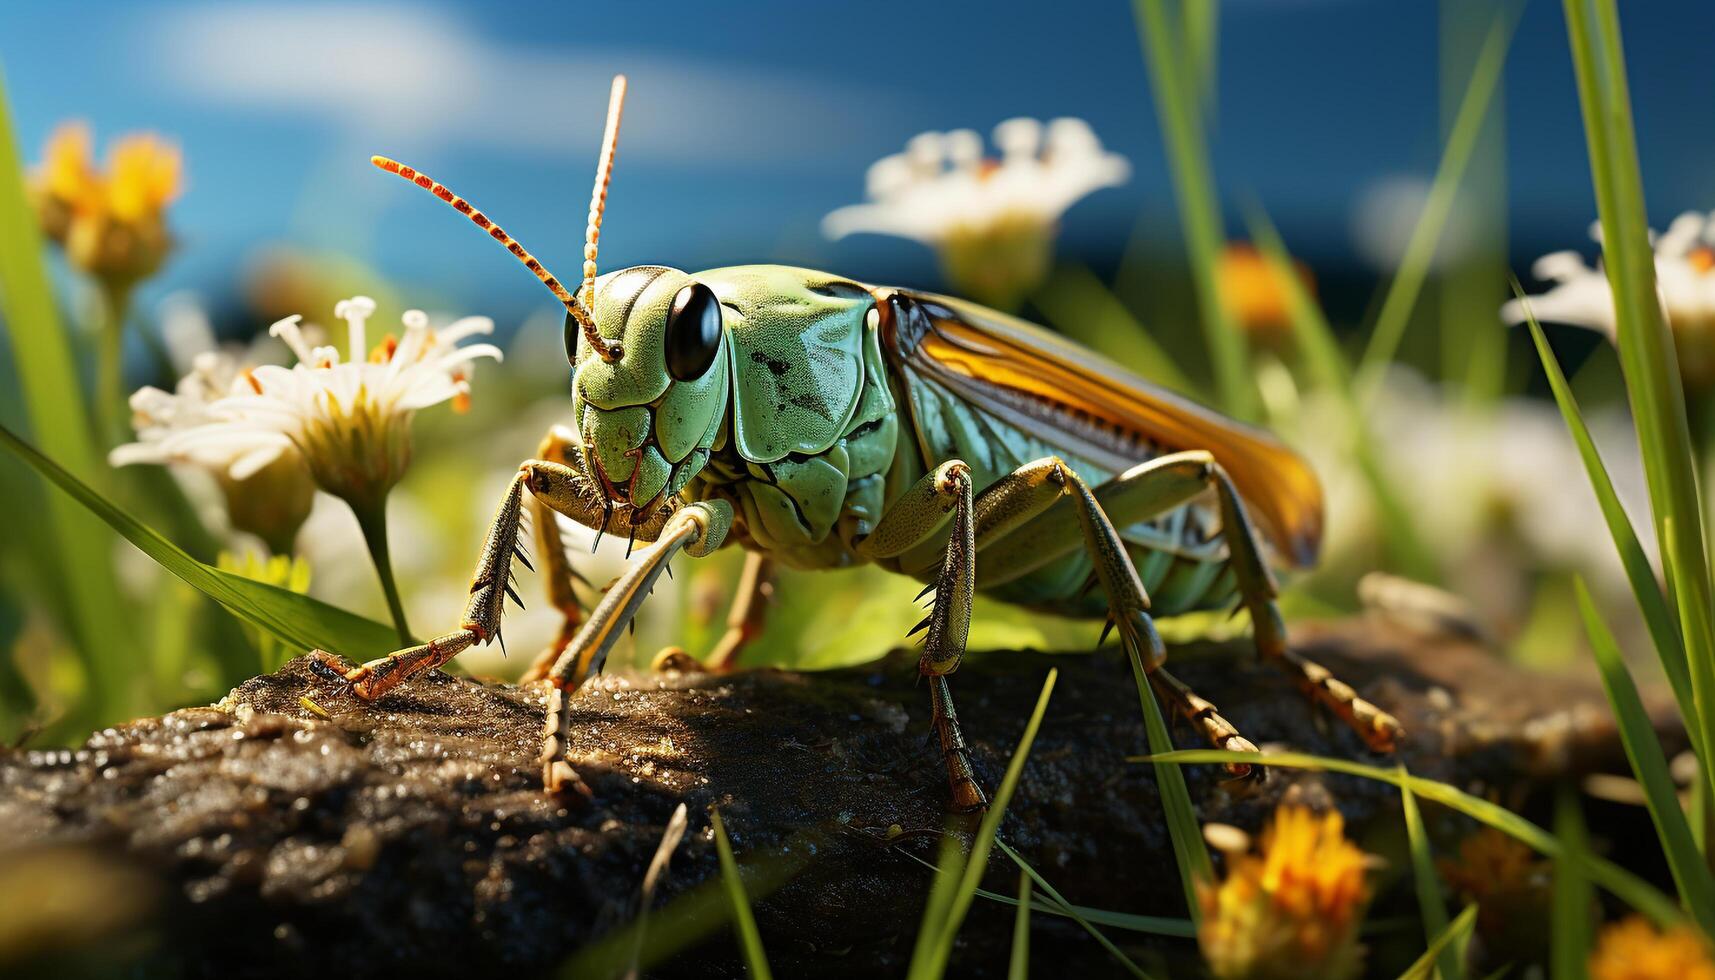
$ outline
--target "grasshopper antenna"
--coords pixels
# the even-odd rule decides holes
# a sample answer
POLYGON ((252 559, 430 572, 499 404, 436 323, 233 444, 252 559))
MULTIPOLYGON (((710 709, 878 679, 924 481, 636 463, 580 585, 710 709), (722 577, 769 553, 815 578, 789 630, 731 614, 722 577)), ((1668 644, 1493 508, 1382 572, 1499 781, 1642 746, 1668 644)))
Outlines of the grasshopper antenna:
POLYGON ((598 331, 591 311, 597 267, 595 262, 608 185, 610 181, 625 90, 625 76, 615 76, 611 94, 607 122, 585 236, 583 279, 578 294, 574 295, 527 250, 481 211, 440 183, 412 167, 382 156, 372 156, 371 163, 380 169, 412 182, 437 196, 490 235, 524 264, 553 294, 579 324, 587 343, 607 362, 616 362, 622 357, 622 346, 617 342, 603 337, 598 331))

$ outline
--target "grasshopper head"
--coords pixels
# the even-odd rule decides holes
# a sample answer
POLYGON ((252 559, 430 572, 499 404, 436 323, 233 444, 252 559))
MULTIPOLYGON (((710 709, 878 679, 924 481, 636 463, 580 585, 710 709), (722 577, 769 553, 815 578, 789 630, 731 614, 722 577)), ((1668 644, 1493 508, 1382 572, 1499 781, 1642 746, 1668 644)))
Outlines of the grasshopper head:
POLYGON ((631 507, 635 518, 654 512, 664 496, 676 495, 705 464, 725 416, 729 373, 721 307, 710 287, 677 270, 643 265, 610 273, 597 280, 590 313, 598 331, 596 338, 569 312, 565 324, 566 351, 573 370, 574 409, 591 481, 603 489, 612 504, 631 507))
POLYGON ((675 495, 704 467, 725 414, 728 375, 721 307, 712 291, 683 272, 659 267, 634 267, 598 277, 595 260, 625 94, 625 78, 616 76, 610 98, 608 117, 586 229, 582 283, 574 293, 482 212, 418 170, 382 157, 372 157, 373 164, 429 190, 475 223, 529 268, 566 308, 565 345, 573 371, 574 402, 590 485, 600 488, 611 508, 630 509, 629 520, 634 529, 659 511, 666 498, 675 495))

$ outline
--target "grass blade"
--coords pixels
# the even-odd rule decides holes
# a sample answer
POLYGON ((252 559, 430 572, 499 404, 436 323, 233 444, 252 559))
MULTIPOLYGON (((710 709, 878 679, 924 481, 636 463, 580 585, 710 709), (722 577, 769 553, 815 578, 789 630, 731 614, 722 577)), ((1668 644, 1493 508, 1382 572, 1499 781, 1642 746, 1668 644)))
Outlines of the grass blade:
POLYGON ((1014 793, 1024 765, 1043 718, 1057 679, 1057 669, 1050 669, 1038 699, 993 800, 982 818, 954 886, 945 891, 939 878, 931 892, 923 930, 913 956, 909 976, 913 978, 937 978, 945 974, 955 937, 968 911, 987 866, 999 824, 1014 793), (944 912, 936 908, 937 893, 944 893, 944 912), (938 912, 939 922, 929 922, 930 912, 938 912), (929 933, 932 925, 935 930, 926 941, 922 933, 929 933))
POLYGON ((1198 94, 1186 88, 1191 75, 1182 58, 1184 33, 1172 26, 1164 0, 1133 0, 1160 124, 1167 147, 1189 261, 1222 409, 1238 418, 1252 421, 1259 416, 1260 401, 1244 337, 1220 293, 1217 276, 1220 253, 1226 239, 1209 158, 1198 94))
POLYGON ((1179 765, 1248 762, 1269 766, 1331 772, 1362 777, 1396 786, 1409 785, 1416 795, 1448 807, 1523 842, 1545 856, 1575 860, 1590 879, 1663 927, 1684 922, 1684 915, 1673 900, 1632 872, 1595 855, 1573 855, 1555 836, 1510 810, 1441 782, 1413 775, 1400 776, 1396 771, 1346 760, 1292 752, 1270 753, 1246 753, 1209 749, 1178 750, 1164 755, 1134 757, 1129 761, 1179 765))
MULTIPOLYGON (((1037 894, 1032 901, 1032 912, 1074 918, 1073 912, 1092 923, 1145 934, 1181 938, 1196 938, 1196 925, 1188 919, 1149 916, 1118 912, 1079 905, 1062 906, 1037 894)), ((1013 907, 1018 904, 1015 897, 979 888, 976 895, 990 901, 1013 907)), ((907 857, 919 862, 932 871, 939 871, 936 865, 908 853, 907 857)))
MULTIPOLYGON (((1677 623, 1669 609, 1653 569, 1608 474, 1565 376, 1526 300, 1524 306, 1527 324, 1556 402, 1577 447, 1640 610, 1691 737, 1700 744, 1702 732, 1692 722, 1696 715, 1691 682, 1677 623)), ((1515 280, 1514 291, 1521 299, 1525 299, 1515 280)))
MULTIPOLYGON (((636 966, 644 972, 707 938, 727 922, 732 907, 725 882, 711 877, 674 898, 650 915, 647 923, 634 919, 631 923, 581 948, 554 972, 567 980, 615 977, 630 965, 638 934, 647 927, 648 942, 643 944, 636 966)), ((796 835, 778 850, 752 860, 746 865, 748 892, 761 898, 774 892, 806 867, 819 839, 809 835, 796 835)))
POLYGON ((1380 459, 1368 418, 1357 399, 1346 357, 1323 313, 1298 274, 1275 226, 1259 205, 1248 208, 1247 221, 1252 239, 1268 262, 1276 280, 1286 285, 1290 318, 1295 340, 1319 385, 1336 396, 1344 409, 1353 441, 1352 453, 1370 489, 1385 528, 1383 542, 1403 573, 1418 581, 1435 582, 1440 579, 1437 563, 1419 535, 1416 521, 1388 478, 1380 459))
POLYGON ((252 580, 200 563, 160 534, 119 509, 107 499, 4 427, 0 427, 0 446, 5 447, 173 574, 222 604, 235 615, 298 649, 321 648, 363 660, 383 655, 396 647, 398 639, 392 628, 303 595, 252 580))
POLYGON ((1452 923, 1435 935, 1424 953, 1400 975, 1400 980, 1431 980, 1439 963, 1445 976, 1445 958, 1457 950, 1471 934, 1474 929, 1478 908, 1475 903, 1466 907, 1452 923))
POLYGON ((1715 933, 1715 878, 1703 862, 1678 799, 1677 791, 1654 729, 1612 635, 1595 606, 1581 577, 1574 581, 1578 603, 1629 762, 1645 794, 1647 807, 1684 905, 1706 932, 1715 933))
POLYGON ((1047 283, 1031 297, 1031 302, 1058 331, 1169 388, 1192 397, 1203 398, 1203 394, 1113 291, 1084 265, 1067 264, 1059 267, 1047 283))
POLYGON ((1588 857, 1587 836, 1576 793, 1569 784, 1563 784, 1557 794, 1554 833, 1565 846, 1569 856, 1556 860, 1551 905, 1551 958, 1549 975, 1562 980, 1585 980, 1591 946, 1592 909, 1596 903, 1593 890, 1579 863, 1588 857))
POLYGON ((1395 356, 1434 259, 1436 248, 1452 209, 1459 186, 1479 138, 1501 75, 1516 16, 1504 12, 1497 14, 1478 56, 1425 203, 1411 234, 1399 268, 1389 286, 1359 367, 1359 389, 1367 402, 1382 370, 1395 356))
MULTIPOLYGON (((1669 594, 1678 610, 1700 735, 1694 739, 1706 753, 1715 741, 1715 621, 1711 621, 1712 591, 1702 527, 1702 511, 1683 389, 1671 335, 1659 302, 1617 14, 1613 0, 1563 0, 1602 231, 1604 265, 1614 298, 1617 329, 1616 340, 1642 456, 1669 594)), ((1708 764, 1700 766, 1706 781, 1715 780, 1708 764)))
MULTIPOLYGON (((1431 949, 1437 948, 1437 939, 1448 934, 1448 919, 1435 866, 1415 796, 1411 789, 1407 771, 1402 764, 1398 769, 1401 799, 1413 870, 1414 883, 1424 930, 1425 941, 1431 949)), ((1456 980, 1464 975, 1456 948, 1450 944, 1442 944, 1435 960, 1444 980, 1456 980)))
MULTIPOLYGON (((1200 908, 1197 895, 1198 884, 1214 880, 1213 867, 1181 770, 1175 765, 1162 764, 1155 767, 1155 774, 1189 916, 1194 923, 1200 923, 1200 908)), ((1130 657, 1144 717, 1151 753, 1157 755, 1173 752, 1175 748, 1161 710, 1133 643, 1124 643, 1130 657)))
POLYGON ((718 809, 711 811, 711 820, 715 835, 722 877, 730 904, 734 924, 750 975, 755 980, 771 980, 771 973, 762 943, 736 861, 718 809))
POLYGON ((1147 980, 1151 976, 1128 957, 1099 930, 1075 910, 1056 889, 1007 844, 997 840, 996 844, 1007 854, 1034 883, 1095 939, 1134 976, 1147 980))
POLYGON ((1027 873, 1021 872, 1019 878, 1019 886, 1008 972, 1008 980, 1027 980, 1029 972, 1029 947, 1030 913, 1033 882, 1027 873))
MULTIPOLYGON (((94 439, 69 335, 60 321, 42 252, 42 242, 26 194, 24 174, 12 126, 6 86, 0 78, 0 298, 17 367, 19 385, 34 437, 84 479, 96 479, 105 467, 94 439)), ((46 500, 53 545, 58 555, 56 585, 68 615, 64 625, 80 655, 86 675, 85 723, 116 722, 135 713, 139 657, 130 631, 111 628, 114 622, 130 619, 110 559, 113 536, 88 514, 51 492, 46 500)))

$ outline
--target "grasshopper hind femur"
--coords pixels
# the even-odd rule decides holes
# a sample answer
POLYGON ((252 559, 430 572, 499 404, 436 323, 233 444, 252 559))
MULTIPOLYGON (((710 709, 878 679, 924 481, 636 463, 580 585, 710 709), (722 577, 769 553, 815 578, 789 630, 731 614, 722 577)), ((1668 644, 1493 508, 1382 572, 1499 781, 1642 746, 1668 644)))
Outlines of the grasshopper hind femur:
MULTIPOLYGON (((617 341, 603 337, 597 328, 592 311, 600 230, 611 176, 626 87, 625 76, 615 76, 610 96, 609 110, 585 232, 583 278, 577 293, 572 293, 527 250, 482 212, 441 183, 412 167, 382 156, 371 156, 371 163, 384 171, 397 175, 429 191, 469 219, 507 249, 535 275, 565 307, 570 318, 576 321, 586 342, 607 362, 617 362, 623 355, 623 349, 617 341)), ((568 328, 568 358, 573 356, 571 335, 568 328)))

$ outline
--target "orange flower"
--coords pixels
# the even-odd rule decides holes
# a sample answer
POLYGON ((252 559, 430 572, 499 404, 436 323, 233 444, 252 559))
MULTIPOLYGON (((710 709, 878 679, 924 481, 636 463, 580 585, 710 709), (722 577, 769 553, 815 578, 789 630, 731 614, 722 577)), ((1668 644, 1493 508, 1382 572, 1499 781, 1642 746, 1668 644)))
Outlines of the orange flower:
POLYGON ((1342 817, 1336 810, 1322 815, 1301 806, 1286 805, 1277 809, 1272 824, 1264 831, 1258 852, 1231 855, 1227 875, 1219 885, 1204 885, 1198 894, 1203 914, 1198 940, 1211 972, 1219 978, 1340 978, 1355 975, 1361 967, 1362 949, 1355 940, 1362 913, 1369 899, 1365 854, 1344 838, 1342 817))
MULTIPOLYGON (((1291 330, 1291 283, 1280 276, 1268 259, 1249 243, 1233 242, 1222 251, 1216 272, 1219 291, 1238 324, 1257 341, 1274 345, 1284 340, 1291 330)), ((1294 266, 1307 291, 1313 290, 1313 281, 1307 266, 1295 262, 1294 266)))
POLYGON ((1690 926, 1681 925, 1661 932, 1641 916, 1632 916, 1602 930, 1589 963, 1590 980, 1657 980, 1664 977, 1679 980, 1715 980, 1715 962, 1705 939, 1690 926))
POLYGON ((181 162, 178 148, 151 134, 134 134, 121 138, 111 148, 104 171, 93 165, 91 133, 86 123, 74 122, 60 125, 50 137, 29 189, 44 233, 65 249, 69 261, 85 271, 118 286, 127 286, 155 272, 173 245, 166 226, 165 211, 182 189, 181 162))

